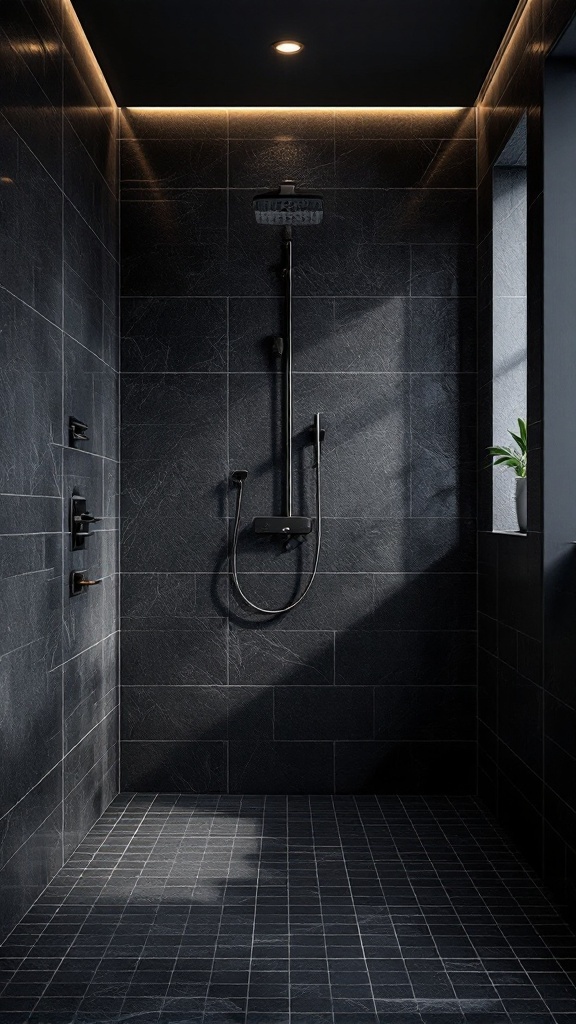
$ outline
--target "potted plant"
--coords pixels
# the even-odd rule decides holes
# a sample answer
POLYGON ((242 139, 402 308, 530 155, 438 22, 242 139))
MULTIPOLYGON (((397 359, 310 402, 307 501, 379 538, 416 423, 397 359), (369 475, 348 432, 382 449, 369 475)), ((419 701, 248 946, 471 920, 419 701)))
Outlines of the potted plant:
POLYGON ((516 508, 519 530, 525 533, 527 529, 527 429, 525 420, 518 418, 518 434, 508 431, 518 447, 502 447, 498 446, 490 447, 488 451, 493 460, 493 464, 513 468, 516 478, 516 508))

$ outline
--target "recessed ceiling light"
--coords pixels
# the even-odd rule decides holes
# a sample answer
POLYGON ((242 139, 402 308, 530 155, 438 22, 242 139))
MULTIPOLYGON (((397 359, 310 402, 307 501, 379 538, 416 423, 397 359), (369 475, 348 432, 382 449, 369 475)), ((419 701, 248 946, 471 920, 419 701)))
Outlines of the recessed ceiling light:
POLYGON ((301 43, 294 40, 282 40, 272 44, 274 49, 279 53, 287 55, 292 55, 301 52, 305 46, 301 43))

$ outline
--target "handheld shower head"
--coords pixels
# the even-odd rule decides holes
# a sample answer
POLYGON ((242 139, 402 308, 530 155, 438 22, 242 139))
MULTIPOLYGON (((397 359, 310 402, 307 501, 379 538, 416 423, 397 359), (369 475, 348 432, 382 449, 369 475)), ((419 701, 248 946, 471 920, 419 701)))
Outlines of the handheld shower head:
POLYGON ((317 225, 323 221, 323 201, 321 196, 297 192, 294 181, 287 180, 280 184, 279 190, 262 194, 255 197, 253 201, 254 212, 257 223, 268 225, 291 226, 317 225))

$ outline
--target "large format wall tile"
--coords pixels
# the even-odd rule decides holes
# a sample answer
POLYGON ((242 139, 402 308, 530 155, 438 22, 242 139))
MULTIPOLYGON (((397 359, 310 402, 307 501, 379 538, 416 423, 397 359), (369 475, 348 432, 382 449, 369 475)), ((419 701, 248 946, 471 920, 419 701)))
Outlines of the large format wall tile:
POLYGON ((118 112, 108 91, 102 89, 102 84, 95 68, 89 69, 75 49, 74 42, 64 53, 63 82, 64 116, 92 160, 95 167, 113 191, 117 194, 118 134, 118 112))
POLYGON ((324 139, 276 139, 267 140, 253 139, 231 139, 229 145, 229 184, 231 188, 244 188, 265 190, 278 187, 283 180, 305 181, 308 188, 332 187, 335 183, 334 148, 332 141, 324 139))
POLYGON ((35 831, 31 832, 26 840, 0 871, 0 904, 2 908, 2 937, 6 936, 23 916, 49 883, 62 865, 62 838, 63 834, 62 811, 61 801, 35 831))
POLYGON ((422 794, 433 793, 469 793, 475 789, 475 742, 403 742, 351 743, 337 743, 335 753, 335 786, 337 791, 355 793, 366 792, 422 794))
POLYGON ((62 760, 62 669, 50 667, 50 651, 45 640, 37 640, 2 658, 2 696, 3 746, 0 814, 6 813, 31 789, 62 760), (34 757, 21 757, 23 751, 34 751, 34 757))
MULTIPOLYGON (((220 618, 222 614, 217 601, 213 599, 211 574, 198 574, 187 572, 138 573, 123 572, 122 577, 122 624, 125 630, 191 630, 203 624, 199 620, 214 617, 220 618)), ((207 636, 211 638, 213 634, 209 632, 207 636)))
POLYGON ((226 233, 227 215, 226 190, 188 190, 153 200, 124 200, 122 206, 122 291, 129 295, 226 295, 227 248, 226 233))
POLYGON ((3 9, 2 30, 3 78, 2 113, 59 186, 62 179, 62 149, 61 144, 62 122, 61 100, 62 82, 61 62, 62 58, 62 43, 55 25, 47 11, 38 3, 6 4, 3 9))
POLYGON ((199 619, 183 624, 181 629, 129 629, 129 620, 125 620, 122 636, 123 668, 122 683, 126 686, 151 685, 218 685, 227 683, 227 621, 214 618, 199 619))
POLYGON ((123 741, 121 753, 121 787, 123 791, 223 793, 227 790, 227 755, 225 741, 173 741, 165 742, 143 741, 123 741))
POLYGON ((117 747, 113 747, 102 756, 98 760, 74 789, 66 795, 64 803, 64 844, 63 851, 65 860, 71 855, 93 825, 118 793, 118 769, 119 757, 117 747))
POLYGON ((339 187, 360 188, 460 188, 475 189, 476 170, 475 166, 476 148, 475 139, 459 139, 439 140, 430 138, 414 139, 383 139, 376 142, 372 139, 346 139, 337 136, 335 151, 336 183, 339 187))
POLYGON ((282 740, 337 740, 372 739, 374 733, 373 690, 369 687, 334 686, 328 695, 323 688, 307 685, 303 687, 279 687, 275 688, 274 727, 275 738, 282 740))
POLYGON ((461 139, 476 140, 475 112, 473 108, 449 110, 439 108, 405 109, 367 109, 350 111, 345 109, 336 109, 334 117, 335 139, 348 142, 359 139, 376 140, 398 139, 403 140, 444 140, 461 139))
POLYGON ((62 603, 60 565, 43 570, 19 573, 0 581, 0 614, 4 627, 0 642, 0 655, 8 655, 38 640, 42 640, 51 667, 59 664, 61 643, 60 634, 62 615, 62 603))
POLYGON ((288 630, 284 631, 248 630, 234 627, 230 639, 230 683, 238 685, 257 685, 265 687, 282 686, 332 685, 334 681, 334 634, 329 631, 306 631, 288 630))
POLYGON ((400 686, 388 685, 375 690, 375 734, 378 739, 410 741, 425 740, 432 742, 474 740, 476 731, 475 714, 476 689, 472 677, 468 686, 400 686))
POLYGON ((119 445, 117 416, 110 414, 110 410, 115 409, 118 402, 118 383, 117 374, 114 369, 71 338, 66 337, 64 342, 65 362, 64 387, 64 402, 67 412, 90 425, 90 452, 117 461, 119 456, 118 449, 119 445))
POLYGON ((55 767, 42 778, 19 802, 0 818, 0 871, 37 829, 41 827, 47 816, 47 808, 57 807, 62 801, 62 768, 59 762, 55 767))
POLYGON ((113 182, 108 181, 101 168, 97 167, 69 121, 65 118, 63 143, 64 159, 63 176, 65 193, 76 210, 80 212, 83 219, 105 248, 113 256, 117 256, 117 238, 116 195, 113 182))
POLYGON ((74 747, 101 722, 105 719, 118 704, 118 675, 117 671, 118 645, 118 632, 84 650, 80 655, 65 664, 63 685, 64 699, 64 732, 65 754, 74 747))
POLYGON ((124 738, 128 740, 171 740, 184 741, 227 739, 227 686, 163 686, 128 686, 124 688, 122 704, 122 728, 124 738))
POLYGON ((475 377, 471 374, 423 374, 412 377, 411 384, 412 465, 411 482, 412 506, 413 514, 423 516, 473 516, 475 511, 475 494, 474 487, 476 470, 475 377))
POLYGON ((0 289, 0 360, 2 368, 2 381, 0 395, 1 419, 11 428, 2 430, 0 437, 0 490, 15 495, 35 494, 47 496, 60 494, 60 452, 54 446, 62 443, 61 405, 62 341, 60 330, 22 302, 0 289))
MULTIPOLYGON (((314 584, 305 601, 289 613, 271 618, 249 610, 239 599, 235 590, 231 590, 230 614, 233 622, 238 625, 264 627, 271 632, 279 630, 353 630, 366 628, 368 622, 372 628, 374 621, 374 575, 367 573, 348 573, 330 574, 322 573, 317 576, 314 584)), ((247 573, 239 572, 240 585, 249 598, 258 605, 271 608, 282 608, 297 596, 302 584, 292 573, 247 573)))
POLYGON ((123 198, 146 198, 151 192, 168 189, 225 188, 227 183, 227 145, 225 139, 213 140, 189 139, 149 139, 144 146, 138 139, 124 139, 121 144, 121 185, 123 198))
POLYGON ((3 86, 0 102, 2 239, 0 243, 0 416, 2 423, 0 446, 0 717, 2 721, 0 799, 0 942, 45 887, 117 791, 118 621, 117 594, 118 348, 118 287, 116 173, 117 135, 111 102, 68 3, 29 0, 5 5, 2 22, 3 86), (93 515, 104 515, 81 551, 71 551, 68 504, 72 493, 83 494, 93 515), (75 568, 104 581, 75 599, 69 596, 69 573, 75 568), (70 447, 69 417, 87 422, 89 441, 70 447))
POLYGON ((227 368, 227 304, 225 299, 197 298, 196 297, 124 299, 122 306, 123 328, 122 366, 134 372, 225 372, 227 368))
POLYGON ((349 632, 337 633, 335 639, 336 680, 343 685, 373 685, 380 689, 386 686, 451 685, 474 686, 476 667, 476 631, 427 631, 349 632))
POLYGON ((413 573, 409 574, 378 574, 373 577, 373 612, 370 620, 374 629, 402 629, 417 622, 421 629, 441 630, 446 629, 449 622, 451 629, 472 630, 475 624, 476 573, 413 573))
POLYGON ((230 744, 230 793, 256 793, 260 792, 286 794, 331 793, 334 789, 333 744, 329 742, 310 742, 284 741, 247 743, 234 739, 230 744))
POLYGON ((122 117, 123 521, 123 788, 274 793, 472 790, 475 776, 475 421, 476 322, 475 127, 471 112, 197 111, 128 111, 122 117), (323 541, 317 578, 305 601, 291 612, 271 618, 247 607, 229 580, 227 557, 238 495, 229 473, 246 468, 238 557, 241 585, 252 602, 277 609, 298 597, 313 563, 315 536, 288 552, 280 542, 253 536, 251 518, 282 511, 283 379, 272 341, 283 333, 282 231, 255 224, 251 198, 288 177, 325 196, 324 222, 294 232, 294 512, 315 516, 315 474, 311 424, 319 411, 326 431, 322 462, 323 541))
POLYGON ((62 293, 62 232, 61 228, 62 194, 57 184, 33 153, 3 117, 0 121, 0 145, 3 155, 3 172, 0 187, 0 209, 4 226, 0 241, 0 285, 35 309, 39 313, 57 325, 61 325, 62 293))
POLYGON ((476 297, 476 246, 472 244, 464 244, 458 245, 435 242, 426 244, 412 244, 411 249, 411 295, 417 296, 476 297))
POLYGON ((224 374, 129 374, 125 376, 123 406, 123 516, 122 527, 124 568, 133 571, 209 571, 218 563, 225 545, 226 533, 227 459, 226 378, 224 374))

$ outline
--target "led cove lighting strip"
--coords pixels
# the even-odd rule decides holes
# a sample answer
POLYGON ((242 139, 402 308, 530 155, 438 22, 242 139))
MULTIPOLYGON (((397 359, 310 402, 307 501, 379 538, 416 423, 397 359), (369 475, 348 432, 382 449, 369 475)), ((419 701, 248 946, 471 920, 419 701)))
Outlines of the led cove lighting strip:
POLYGON ((421 111, 428 112, 457 112, 471 108, 463 106, 331 106, 260 106, 256 105, 250 106, 191 106, 127 106, 120 108, 128 111, 143 112, 163 111, 184 112, 197 111, 201 112, 212 111, 313 111, 321 112, 326 111, 341 111, 378 112, 384 111, 411 112, 421 111))

